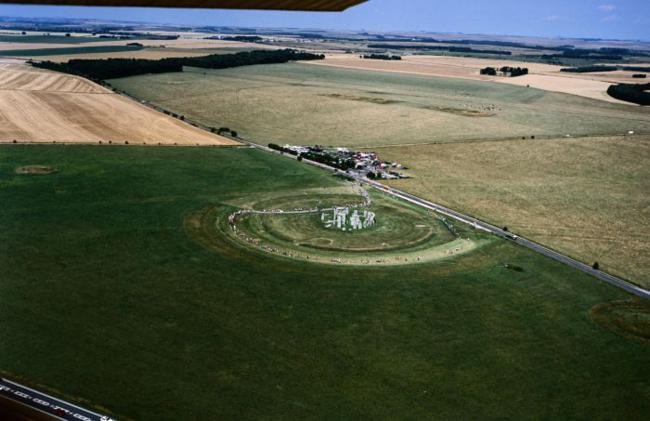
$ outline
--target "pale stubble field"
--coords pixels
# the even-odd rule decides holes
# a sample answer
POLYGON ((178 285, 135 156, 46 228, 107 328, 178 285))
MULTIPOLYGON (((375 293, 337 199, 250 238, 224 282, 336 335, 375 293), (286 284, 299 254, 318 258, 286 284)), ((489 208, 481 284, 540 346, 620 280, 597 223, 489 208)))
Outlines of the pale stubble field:
POLYGON ((8 61, 0 64, 0 142, 37 143, 96 143, 100 142, 181 145, 236 145, 235 141, 215 135, 163 114, 82 78, 58 73, 34 69, 17 61, 8 61))

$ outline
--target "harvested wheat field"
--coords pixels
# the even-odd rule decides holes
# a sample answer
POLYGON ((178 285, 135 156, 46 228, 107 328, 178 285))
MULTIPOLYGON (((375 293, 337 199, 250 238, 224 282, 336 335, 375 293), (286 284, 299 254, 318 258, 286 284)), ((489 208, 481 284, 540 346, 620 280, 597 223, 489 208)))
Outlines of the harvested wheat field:
POLYGON ((138 144, 221 145, 236 145, 235 141, 217 136, 151 109, 84 79, 58 73, 34 69, 15 61, 0 62, 0 142, 37 143, 47 142, 72 143, 93 143, 104 142, 138 144))
POLYGON ((0 90, 5 91, 21 91, 57 92, 80 93, 93 93, 97 94, 110 93, 110 91, 83 78, 65 74, 43 71, 31 68, 17 60, 5 60, 0 63, 0 90))
MULTIPOLYGON (((446 77, 496 82, 536 88, 549 91, 569 94, 616 103, 625 103, 608 96, 606 92, 612 79, 609 75, 579 74, 569 74, 560 72, 561 66, 533 63, 511 61, 500 59, 489 59, 446 56, 403 56, 402 60, 396 61, 362 59, 354 55, 340 54, 327 56, 325 60, 321 61, 307 62, 307 64, 363 70, 367 70, 429 76, 446 77), (480 69, 488 66, 495 67, 509 66, 518 67, 527 67, 530 71, 529 75, 512 78, 508 77, 496 77, 481 75, 480 69)), ((631 76, 623 78, 629 81, 631 76)))

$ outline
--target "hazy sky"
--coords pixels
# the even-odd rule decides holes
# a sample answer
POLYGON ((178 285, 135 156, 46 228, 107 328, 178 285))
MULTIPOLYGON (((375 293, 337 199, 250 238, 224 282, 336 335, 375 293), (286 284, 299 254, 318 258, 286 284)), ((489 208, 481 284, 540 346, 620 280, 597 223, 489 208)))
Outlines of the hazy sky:
POLYGON ((94 18, 181 24, 249 26, 260 27, 284 27, 413 31, 451 32, 526 35, 639 39, 650 40, 650 0, 489 0, 371 0, 343 13, 313 13, 172 9, 60 7, 0 5, 0 16, 94 18))

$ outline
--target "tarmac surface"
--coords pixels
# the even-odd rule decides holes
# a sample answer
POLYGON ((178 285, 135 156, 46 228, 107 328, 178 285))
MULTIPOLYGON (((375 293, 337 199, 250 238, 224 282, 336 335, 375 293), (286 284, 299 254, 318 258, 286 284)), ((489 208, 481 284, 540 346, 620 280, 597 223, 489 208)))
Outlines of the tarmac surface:
POLYGON ((112 418, 80 407, 65 401, 11 381, 0 377, 0 398, 5 398, 19 403, 32 409, 36 414, 32 417, 28 417, 25 419, 42 419, 65 420, 90 421, 114 421, 112 418))

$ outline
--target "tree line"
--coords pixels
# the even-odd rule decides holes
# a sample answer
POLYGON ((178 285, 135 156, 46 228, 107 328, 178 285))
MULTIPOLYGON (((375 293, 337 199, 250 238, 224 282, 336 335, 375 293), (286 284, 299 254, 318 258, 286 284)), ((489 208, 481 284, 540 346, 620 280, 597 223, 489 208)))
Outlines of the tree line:
POLYGON ((650 100, 650 83, 645 84, 623 84, 613 85, 609 87, 607 93, 611 96, 617 99, 645 106, 650 106, 650 100))
POLYGON ((216 54, 198 57, 166 58, 157 60, 125 58, 95 59, 74 59, 64 63, 58 63, 47 61, 30 63, 35 67, 43 68, 82 76, 97 81, 147 74, 182 72, 184 67, 193 67, 211 69, 220 69, 260 64, 274 64, 300 60, 321 60, 325 56, 288 49, 283 50, 259 50, 229 54, 216 54))
POLYGON ((650 67, 636 66, 619 66, 597 65, 592 65, 588 66, 583 66, 564 68, 560 70, 563 72, 581 73, 600 72, 608 72, 620 70, 632 71, 643 72, 650 72, 650 67))

